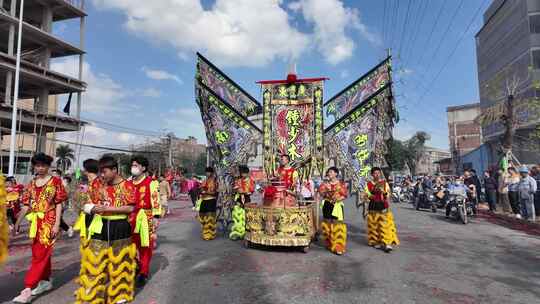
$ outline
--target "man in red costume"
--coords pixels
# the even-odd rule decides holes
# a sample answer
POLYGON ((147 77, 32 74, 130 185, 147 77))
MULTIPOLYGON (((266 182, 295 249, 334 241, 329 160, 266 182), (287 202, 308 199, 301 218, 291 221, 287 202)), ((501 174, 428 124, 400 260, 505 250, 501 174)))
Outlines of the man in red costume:
POLYGON ((277 170, 277 176, 287 189, 294 190, 296 186, 298 178, 298 174, 294 167, 290 167, 290 156, 285 154, 280 157, 280 166, 277 170))
POLYGON ((144 287, 148 278, 151 259, 155 241, 157 239, 154 222, 154 218, 158 219, 161 214, 161 209, 159 197, 159 182, 155 181, 147 174, 148 160, 142 156, 136 156, 131 159, 132 165, 131 169, 132 179, 135 190, 135 198, 136 204, 132 219, 132 228, 134 228, 133 240, 136 245, 138 252, 138 274, 136 283, 137 287, 144 287))
POLYGON ((31 264, 24 281, 25 289, 21 291, 20 295, 12 300, 16 303, 30 303, 33 296, 41 294, 52 289, 51 270, 51 259, 55 242, 59 233, 62 209, 62 205, 67 199, 67 194, 60 178, 49 175, 49 168, 54 158, 43 153, 38 153, 30 160, 36 176, 25 189, 22 199, 23 207, 18 217, 15 227, 15 232, 19 231, 20 224, 25 215, 30 224, 29 236, 32 240, 32 255, 31 264))
POLYGON ((20 201, 24 187, 22 184, 17 184, 15 177, 11 176, 6 179, 6 194, 7 192, 6 200, 7 214, 8 220, 11 220, 10 226, 10 230, 12 230, 16 222, 17 216, 20 209, 20 201))

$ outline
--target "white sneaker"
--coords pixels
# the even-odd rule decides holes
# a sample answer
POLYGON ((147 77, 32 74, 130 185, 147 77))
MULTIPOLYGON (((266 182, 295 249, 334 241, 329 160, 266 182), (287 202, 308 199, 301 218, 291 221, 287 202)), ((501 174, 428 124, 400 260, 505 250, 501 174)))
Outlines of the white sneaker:
POLYGON ((521 219, 522 218, 520 214, 516 214, 515 218, 516 216, 516 219, 521 219))
POLYGON ((31 295, 34 296, 36 296, 48 291, 52 290, 53 286, 51 281, 49 280, 50 281, 41 280, 38 284, 38 286, 31 291, 31 295))
POLYGON ((26 288, 22 291, 21 291, 20 295, 19 295, 12 300, 13 303, 31 303, 32 299, 32 291, 30 288, 26 288))
POLYGON ((74 231, 72 227, 70 226, 67 232, 68 233, 68 237, 70 238, 73 237, 74 233, 74 231))

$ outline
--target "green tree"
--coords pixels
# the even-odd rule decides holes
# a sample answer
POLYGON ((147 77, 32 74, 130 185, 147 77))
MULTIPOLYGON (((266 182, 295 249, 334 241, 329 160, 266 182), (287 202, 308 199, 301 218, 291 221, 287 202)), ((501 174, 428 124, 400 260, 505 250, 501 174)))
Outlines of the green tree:
POLYGON ((405 147, 404 153, 405 161, 408 166, 410 170, 412 175, 416 175, 417 164, 422 156, 425 149, 425 143, 431 139, 430 135, 423 131, 418 131, 409 139, 404 142, 404 149, 405 147))
POLYGON ((57 158, 56 163, 57 168, 59 168, 64 172, 70 168, 72 164, 75 159, 74 150, 68 145, 59 145, 56 149, 56 154, 57 158))
POLYGON ((392 138, 388 140, 387 145, 389 149, 388 153, 386 156, 386 160, 388 164, 390 171, 400 171, 405 168, 406 160, 406 148, 403 142, 396 139, 392 138))

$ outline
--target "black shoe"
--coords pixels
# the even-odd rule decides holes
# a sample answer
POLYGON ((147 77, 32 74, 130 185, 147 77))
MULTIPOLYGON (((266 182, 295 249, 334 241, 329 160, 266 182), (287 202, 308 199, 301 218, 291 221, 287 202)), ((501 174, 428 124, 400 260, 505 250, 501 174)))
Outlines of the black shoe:
POLYGON ((136 283, 136 287, 139 288, 143 288, 147 282, 147 276, 142 274, 140 274, 137 276, 136 283))

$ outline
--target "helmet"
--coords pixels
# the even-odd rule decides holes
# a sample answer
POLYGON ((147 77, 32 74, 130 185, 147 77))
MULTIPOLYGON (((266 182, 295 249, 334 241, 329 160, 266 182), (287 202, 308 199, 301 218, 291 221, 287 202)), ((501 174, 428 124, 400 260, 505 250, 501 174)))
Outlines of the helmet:
POLYGON ((519 172, 522 173, 528 173, 529 171, 527 167, 526 166, 522 166, 521 168, 520 166, 519 172))

